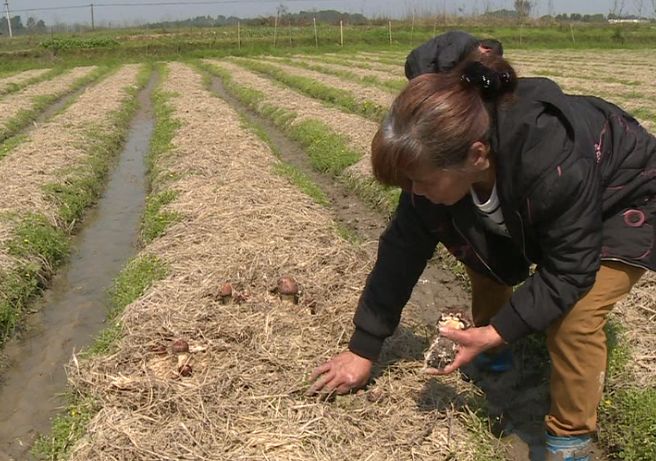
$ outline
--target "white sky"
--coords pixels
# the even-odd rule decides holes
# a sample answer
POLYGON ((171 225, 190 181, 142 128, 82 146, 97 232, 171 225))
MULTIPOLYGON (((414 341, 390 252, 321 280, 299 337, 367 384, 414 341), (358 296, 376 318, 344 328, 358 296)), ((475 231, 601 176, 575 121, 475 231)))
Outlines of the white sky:
MULTIPOLYGON (((369 17, 382 16, 400 17, 413 10, 428 12, 441 11, 443 7, 452 12, 459 11, 465 14, 469 14, 474 11, 483 11, 488 4, 491 9, 513 8, 513 0, 405 0, 398 1, 382 0, 219 0, 227 3, 211 5, 200 5, 116 6, 95 6, 95 18, 97 24, 115 23, 132 24, 151 21, 182 19, 201 15, 251 17, 272 14, 278 5, 283 4, 292 12, 316 9, 333 9, 355 13, 361 13, 369 17)), ((614 3, 624 4, 624 13, 636 13, 640 3, 644 5, 643 14, 647 15, 654 10, 653 5, 656 1, 647 0, 536 0, 538 15, 547 14, 551 2, 555 13, 608 13, 612 8, 614 3)), ((9 0, 10 10, 67 6, 77 6, 91 3, 104 4, 129 4, 154 2, 159 0, 9 0)), ((90 22, 90 8, 86 8, 49 11, 16 12, 23 17, 23 22, 30 16, 44 20, 49 24, 57 22, 90 22)), ((195 0, 160 0, 187 3, 195 0)))

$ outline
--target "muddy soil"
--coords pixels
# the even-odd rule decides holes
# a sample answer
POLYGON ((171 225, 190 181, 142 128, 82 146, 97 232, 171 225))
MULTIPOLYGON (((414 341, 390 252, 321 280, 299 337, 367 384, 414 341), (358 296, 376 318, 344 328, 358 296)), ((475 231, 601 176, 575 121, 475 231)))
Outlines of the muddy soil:
MULTIPOLYGON (((507 458, 512 461, 541 461, 545 459, 543 418, 549 408, 548 385, 548 360, 539 337, 518 342, 513 346, 514 356, 514 369, 503 374, 478 373, 471 367, 463 371, 463 378, 473 381, 484 392, 491 432, 502 439, 507 448, 507 458)), ((341 183, 330 177, 313 170, 307 155, 299 145, 291 141, 273 124, 242 104, 227 92, 218 78, 212 78, 212 90, 231 105, 248 120, 264 129, 284 161, 296 166, 324 191, 331 201, 330 211, 334 220, 349 228, 365 241, 361 243, 372 252, 376 251, 377 239, 387 223, 382 214, 371 209, 341 183)), ((469 305, 471 298, 452 272, 441 269, 437 264, 429 264, 417 283, 411 299, 405 311, 412 314, 428 326, 434 325, 442 309, 469 305)), ((427 345, 428 337, 424 338, 405 334, 387 340, 378 371, 401 358, 423 360, 422 351, 427 345), (415 344, 403 344, 413 340, 415 344), (415 357, 407 357, 408 352, 415 357)), ((601 461, 606 460, 603 454, 597 449, 594 460, 601 461)), ((432 380, 427 380, 427 386, 436 385, 432 380)))
POLYGON ((107 302, 107 291, 119 271, 137 251, 139 227, 146 196, 146 168, 144 158, 148 150, 154 124, 151 95, 157 79, 155 75, 138 97, 140 107, 131 125, 126 144, 99 204, 85 219, 85 226, 75 239, 69 264, 61 270, 28 319, 23 334, 6 344, 4 353, 8 366, 2 376, 0 387, 0 460, 21 460, 30 459, 29 451, 39 433, 48 433, 52 419, 64 403, 61 395, 67 386, 64 366, 70 360, 71 354, 89 345, 105 325, 107 302))

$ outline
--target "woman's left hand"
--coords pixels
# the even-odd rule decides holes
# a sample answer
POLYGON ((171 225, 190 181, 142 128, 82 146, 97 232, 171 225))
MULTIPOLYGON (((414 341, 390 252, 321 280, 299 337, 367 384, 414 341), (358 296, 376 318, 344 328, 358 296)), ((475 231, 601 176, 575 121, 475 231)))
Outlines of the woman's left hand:
POLYGON ((491 325, 481 327, 471 328, 464 330, 459 330, 448 328, 440 328, 440 335, 453 341, 459 345, 457 354, 453 362, 442 370, 431 368, 426 369, 425 373, 432 375, 443 375, 451 373, 462 366, 471 362, 477 355, 486 350, 504 344, 503 339, 491 325))

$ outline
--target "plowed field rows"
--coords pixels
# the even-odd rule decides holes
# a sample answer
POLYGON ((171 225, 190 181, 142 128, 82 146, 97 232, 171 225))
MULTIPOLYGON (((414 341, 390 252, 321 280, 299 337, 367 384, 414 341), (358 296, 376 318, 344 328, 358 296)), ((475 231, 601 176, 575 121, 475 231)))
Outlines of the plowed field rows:
POLYGON ((369 392, 340 399, 334 404, 303 396, 307 385, 303 378, 319 357, 333 354, 344 347, 358 290, 372 262, 366 254, 337 236, 325 211, 274 173, 275 158, 270 150, 243 126, 233 108, 204 90, 200 75, 182 64, 171 64, 162 87, 173 117, 179 124, 167 153, 158 161, 158 191, 175 191, 176 198, 166 207, 181 219, 145 248, 140 258, 155 257, 170 269, 168 275, 128 307, 120 320, 124 328, 114 353, 86 362, 72 371, 71 380, 76 390, 92 397, 101 408, 72 454, 73 460, 202 459, 250 460, 267 459, 443 459, 456 451, 458 460, 475 459, 465 431, 451 412, 438 419, 415 402, 423 381, 418 366, 400 366, 369 392), (303 287, 299 305, 282 302, 269 291, 281 274, 293 275, 303 287), (193 371, 189 377, 179 375, 175 354, 154 352, 177 337, 187 340, 192 351, 186 359, 193 371), (217 290, 228 280, 247 297, 242 303, 220 304, 217 290))
MULTIPOLYGON (((383 51, 253 58, 234 57, 157 65, 156 130, 151 146, 151 192, 147 203, 141 251, 119 278, 114 296, 120 300, 100 352, 74 358, 67 369, 74 402, 63 418, 65 427, 48 440, 50 458, 80 460, 462 460, 502 459, 509 455, 486 427, 494 421, 471 413, 502 409, 518 430, 536 431, 546 399, 548 371, 535 364, 537 342, 516 346, 516 365, 494 403, 482 404, 473 385, 456 375, 435 379, 423 375, 421 358, 428 339, 429 318, 424 311, 451 307, 467 298, 465 288, 455 277, 419 282, 439 285, 442 295, 419 301, 415 292, 396 335, 390 339, 370 384, 358 393, 331 398, 306 395, 310 369, 345 349, 351 333, 354 308, 376 256, 376 243, 336 224, 336 202, 314 200, 280 171, 293 157, 284 154, 286 144, 312 159, 303 167, 326 180, 332 192, 351 193, 390 212, 398 193, 375 184, 370 167, 370 146, 381 116, 394 99, 404 77, 405 53, 383 51), (291 276, 301 285, 298 303, 284 302, 274 288, 280 276, 291 276), (220 289, 229 281, 233 296, 221 298, 220 289), (176 351, 181 339, 190 351, 176 351)), ((92 199, 75 200, 89 185, 97 158, 112 155, 126 127, 115 116, 132 103, 144 67, 126 64, 90 86, 63 111, 35 127, 9 147, 0 146, 0 329, 11 332, 26 301, 8 289, 27 277, 37 287, 52 274, 49 260, 38 252, 51 236, 68 235, 92 199)), ((632 112, 647 128, 656 128, 653 52, 505 51, 522 75, 554 78, 567 92, 605 97, 632 112)), ((628 362, 606 385, 610 393, 653 388, 656 378, 656 336, 652 327, 656 312, 656 279, 649 273, 612 315, 628 362)), ((78 67, 40 83, 27 83, 46 74, 31 71, 0 79, 0 93, 14 85, 26 86, 0 98, 0 133, 43 97, 59 98, 99 69, 78 67)), ((428 267, 449 267, 457 274, 461 270, 440 252, 428 267)), ((602 411, 602 425, 621 417, 611 401, 602 411)), ((619 450, 616 438, 605 438, 605 449, 619 450)))

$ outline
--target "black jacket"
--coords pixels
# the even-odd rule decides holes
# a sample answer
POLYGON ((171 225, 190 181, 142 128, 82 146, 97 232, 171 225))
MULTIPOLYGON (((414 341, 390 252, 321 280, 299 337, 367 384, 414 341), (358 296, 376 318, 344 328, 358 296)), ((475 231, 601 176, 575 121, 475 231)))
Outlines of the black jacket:
POLYGON ((566 313, 593 285, 601 260, 616 260, 653 270, 656 265, 656 255, 653 250, 656 215, 656 139, 642 128, 635 119, 614 105, 594 97, 565 95, 553 81, 540 78, 519 79, 515 101, 496 112, 490 144, 497 160, 497 190, 511 239, 488 232, 480 221, 469 195, 453 206, 434 205, 423 197, 402 193, 396 212, 380 240, 377 262, 369 276, 354 318, 356 329, 348 347, 362 357, 376 359, 385 338, 393 333, 414 286, 439 242, 443 243, 455 257, 475 270, 510 286, 525 281, 490 322, 505 340, 511 342, 531 332, 543 330, 552 322, 566 313), (537 271, 528 279, 530 262, 538 265, 537 271))

